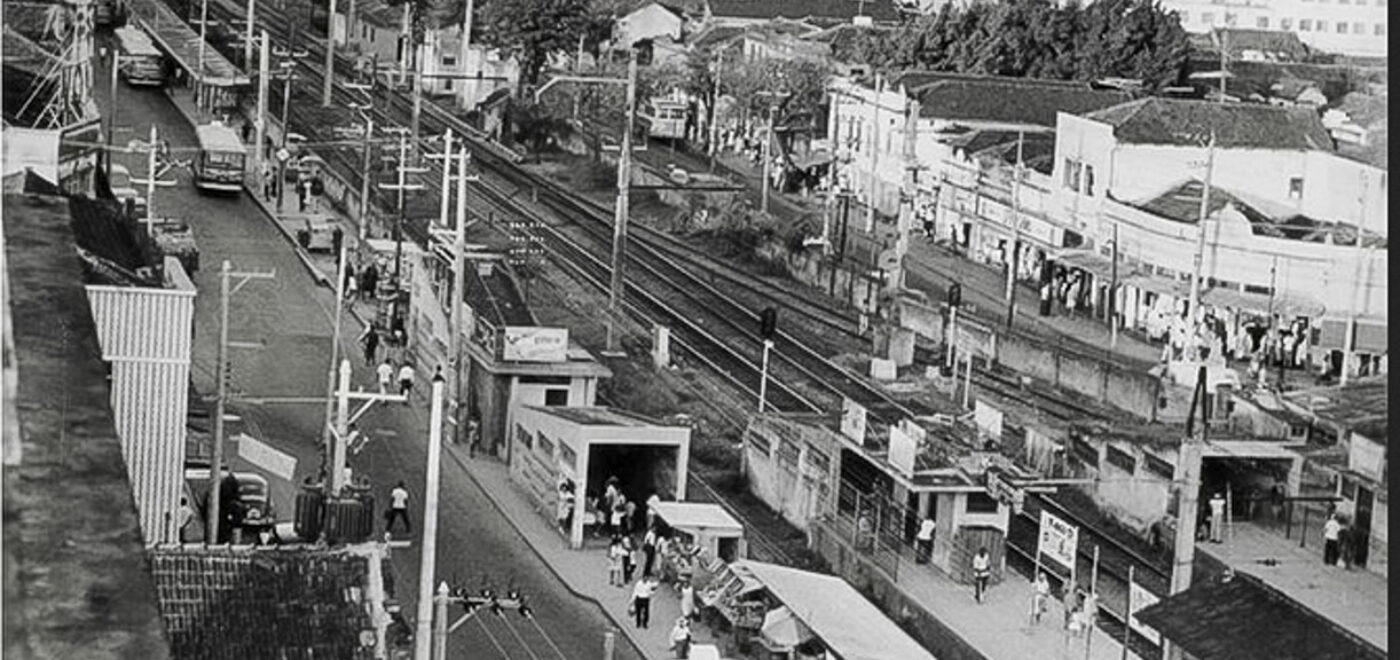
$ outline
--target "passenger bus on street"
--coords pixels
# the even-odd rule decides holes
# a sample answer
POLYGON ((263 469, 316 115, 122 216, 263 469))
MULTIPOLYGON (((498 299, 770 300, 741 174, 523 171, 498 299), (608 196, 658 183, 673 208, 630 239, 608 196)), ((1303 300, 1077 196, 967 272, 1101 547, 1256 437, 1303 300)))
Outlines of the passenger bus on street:
POLYGON ((199 146, 199 152, 193 164, 194 181, 196 186, 202 190, 233 192, 241 191, 245 168, 246 150, 237 133, 232 128, 217 122, 199 126, 196 130, 199 146))
POLYGON ((159 86, 164 84, 165 72, 165 62, 163 54, 155 45, 147 33, 137 27, 124 26, 114 29, 119 58, 118 72, 130 85, 140 85, 159 86))

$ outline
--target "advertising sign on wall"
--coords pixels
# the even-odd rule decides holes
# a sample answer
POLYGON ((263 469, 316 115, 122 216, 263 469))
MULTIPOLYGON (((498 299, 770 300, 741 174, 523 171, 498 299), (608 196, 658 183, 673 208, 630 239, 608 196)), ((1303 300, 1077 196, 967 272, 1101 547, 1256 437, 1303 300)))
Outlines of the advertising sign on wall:
POLYGON ((1038 552, 1041 556, 1049 558, 1073 571, 1075 566, 1075 559, 1077 548, 1078 528, 1042 509, 1040 519, 1040 530, 1038 546, 1038 552))
POLYGON ((916 454, 916 440, 899 426, 890 426, 889 431, 889 439, 888 460, 893 467, 906 477, 913 477, 916 454))
POLYGON ((978 399, 975 403, 974 414, 974 421, 978 430, 990 438, 1000 440, 1003 430, 1004 416, 1001 411, 978 399))
POLYGON ((1160 599, 1135 582, 1130 585, 1130 596, 1131 608, 1129 622, 1132 629, 1155 644, 1160 645, 1161 641, 1159 633, 1154 629, 1138 621, 1136 613, 1158 602, 1160 599))
POLYGON ((502 360, 537 362, 567 362, 568 334, 567 328, 554 328, 519 326, 505 326, 502 347, 502 360))

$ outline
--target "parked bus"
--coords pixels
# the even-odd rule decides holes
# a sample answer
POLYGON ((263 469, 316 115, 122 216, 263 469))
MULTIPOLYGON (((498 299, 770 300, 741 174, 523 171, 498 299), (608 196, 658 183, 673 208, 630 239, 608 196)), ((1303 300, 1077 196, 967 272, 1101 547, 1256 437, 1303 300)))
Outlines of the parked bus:
POLYGON ((195 186, 203 190, 237 192, 241 190, 245 167, 246 150, 237 133, 231 128, 221 123, 213 123, 200 126, 196 129, 199 145, 199 153, 193 165, 195 186))
POLYGON ((118 73, 131 85, 148 85, 159 86, 164 83, 165 64, 163 56, 146 33, 137 27, 124 26, 114 29, 120 60, 118 73))

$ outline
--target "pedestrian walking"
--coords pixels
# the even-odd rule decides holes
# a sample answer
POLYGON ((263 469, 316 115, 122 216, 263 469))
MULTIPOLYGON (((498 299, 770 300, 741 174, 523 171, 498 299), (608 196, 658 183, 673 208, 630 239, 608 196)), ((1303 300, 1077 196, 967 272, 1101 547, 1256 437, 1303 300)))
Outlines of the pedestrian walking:
POLYGON ((365 268, 361 276, 361 283, 360 290, 362 296, 372 299, 377 295, 377 289, 379 277, 379 272, 375 263, 369 263, 365 268))
POLYGON ((620 536, 614 535, 610 543, 608 551, 608 555, 609 586, 623 587, 626 583, 623 579, 623 557, 624 553, 620 536))
POLYGON ((1214 543, 1222 543, 1226 502, 1222 492, 1217 492, 1209 502, 1211 519, 1210 532, 1210 540, 1214 543))
POLYGON ((689 619, 694 619, 696 615, 695 608, 695 600, 694 587, 692 581, 686 580, 681 583, 680 594, 680 607, 683 618, 689 619))
POLYGON ((380 342, 378 334, 374 330, 372 325, 367 325, 360 338, 364 351, 364 359, 367 364, 373 364, 377 356, 377 352, 380 342))
POLYGON ((1336 513, 1331 513, 1323 526, 1324 545, 1323 560, 1325 565, 1330 566, 1337 564, 1340 552, 1340 535, 1342 526, 1336 513))
POLYGON ((990 558, 986 547, 981 547, 973 558, 972 563, 976 602, 981 603, 985 592, 990 575, 990 558))
POLYGON ((1085 633, 1091 634, 1096 622, 1099 609, 1099 598, 1096 593, 1090 592, 1085 596, 1082 608, 1081 617, 1085 633))
POLYGON ((1039 572, 1033 587, 1030 616, 1032 625, 1039 624, 1042 617, 1048 608, 1048 604, 1050 597, 1050 585, 1047 577, 1044 572, 1039 572))
POLYGON ((386 514, 386 532, 392 532, 395 521, 402 520, 405 533, 411 533, 411 524, 408 516, 407 507, 409 494, 403 481, 399 481, 390 494, 391 505, 386 514))
POLYGON ((388 394, 394 373, 394 368, 388 357, 376 368, 379 390, 380 394, 388 394))
POLYGON ((1063 598, 1064 614, 1064 629, 1070 630, 1071 623, 1074 616, 1080 607, 1079 593, 1073 584, 1066 584, 1063 598))
POLYGON ((688 656, 692 637, 690 627, 690 620, 683 616, 677 619, 670 634, 671 649, 675 651, 677 660, 685 660, 688 656))
POLYGON ((261 170, 261 175, 263 187, 264 198, 269 200, 275 195, 275 180, 273 170, 269 162, 264 161, 261 170))
POLYGON ((658 584, 654 577, 642 577, 634 586, 630 608, 634 614, 636 627, 644 629, 649 626, 651 596, 655 593, 658 584))
MULTIPOLYGON (((400 395, 407 397, 410 396, 414 384, 415 374, 412 364, 406 361, 400 368, 398 372, 399 390, 400 395)), ((409 402, 405 399, 405 406, 409 402)))
POLYGON ((635 551, 631 537, 624 535, 622 538, 622 543, 623 555, 622 560, 624 581, 630 583, 635 571, 635 551))
POLYGON ((652 575, 657 548, 657 534, 654 527, 650 527, 644 535, 641 548, 644 554, 643 572, 642 573, 644 577, 652 575))
POLYGON ((916 542, 916 558, 915 560, 917 564, 924 564, 928 563, 930 558, 935 524, 932 518, 926 516, 921 522, 915 538, 916 542))
POLYGON ((177 511, 178 535, 180 542, 184 543, 188 542, 188 528, 196 513, 189 504, 187 498, 182 496, 179 507, 177 511))

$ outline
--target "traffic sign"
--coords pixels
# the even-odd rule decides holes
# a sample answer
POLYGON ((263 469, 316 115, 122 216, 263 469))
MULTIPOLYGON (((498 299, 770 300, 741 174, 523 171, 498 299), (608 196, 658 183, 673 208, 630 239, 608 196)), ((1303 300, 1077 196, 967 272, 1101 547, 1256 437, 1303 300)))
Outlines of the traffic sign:
POLYGON ((275 154, 279 161, 285 162, 291 157, 291 153, 285 148, 279 148, 275 154))

